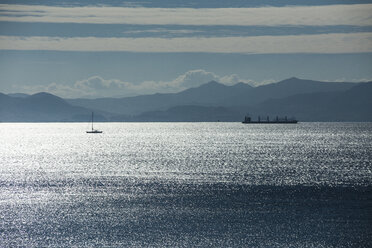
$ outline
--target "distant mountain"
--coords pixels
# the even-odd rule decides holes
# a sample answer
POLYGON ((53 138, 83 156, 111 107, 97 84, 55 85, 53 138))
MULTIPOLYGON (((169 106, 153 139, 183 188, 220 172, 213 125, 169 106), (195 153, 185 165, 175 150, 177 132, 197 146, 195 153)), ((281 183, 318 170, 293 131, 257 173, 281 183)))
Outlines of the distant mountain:
POLYGON ((25 98, 29 96, 28 94, 20 93, 11 93, 6 95, 13 97, 25 98))
POLYGON ((291 78, 274 84, 272 84, 256 87, 252 87, 247 84, 241 83, 231 86, 227 86, 214 81, 208 83, 196 88, 191 88, 178 93, 160 94, 147 95, 123 98, 76 99, 68 99, 67 101, 73 105, 98 109, 104 111, 120 114, 133 115, 137 115, 145 112, 154 111, 164 111, 172 107, 185 105, 212 106, 210 107, 227 106, 249 106, 263 102, 269 99, 281 98, 290 96, 296 94, 317 92, 340 91, 349 89, 355 85, 355 83, 343 83, 321 82, 308 80, 304 80, 296 78, 291 78))
POLYGON ((68 102, 77 106, 90 107, 104 111, 107 111, 119 114, 136 115, 146 112, 152 111, 165 110, 175 106, 186 105, 217 106, 225 102, 230 98, 242 91, 243 87, 245 91, 247 91, 253 88, 246 84, 240 84, 233 86, 228 86, 213 81, 199 87, 188 89, 179 93, 157 94, 123 98, 110 98, 88 99, 67 99, 68 102))
POLYGON ((272 119, 277 116, 282 117, 286 116, 291 117, 295 117, 301 121, 372 121, 372 82, 368 83, 352 84, 353 87, 344 91, 339 90, 296 94, 288 97, 267 100, 261 103, 255 104, 248 106, 230 106, 216 107, 194 106, 180 106, 163 111, 157 111, 147 112, 140 115, 137 120, 151 121, 214 121, 218 120, 225 121, 241 121, 248 112, 252 118, 256 119, 260 115, 262 119, 268 116, 272 119))
MULTIPOLYGON (((73 106, 69 104, 63 99, 48 93, 41 92, 33 95, 21 97, 14 97, 0 93, 0 121, 5 122, 36 122, 81 121, 86 121, 90 119, 91 110, 81 107, 73 106)), ((102 119, 102 116, 97 115, 97 119, 102 119)))
POLYGON ((292 95, 296 94, 305 93, 324 92, 337 91, 344 91, 349 89, 355 86, 355 83, 339 82, 324 82, 309 80, 300 79, 294 77, 272 84, 264 85, 260 87, 257 87, 257 93, 262 94, 273 96, 278 96, 270 98, 281 98, 292 95))
POLYGON ((317 92, 304 94, 299 94, 280 99, 272 99, 256 105, 249 108, 250 112, 256 115, 267 116, 265 115, 274 116, 278 115, 285 116, 294 116, 302 121, 372 121, 372 82, 358 84, 348 90, 344 91, 317 92))
POLYGON ((248 112, 254 119, 259 115, 265 118, 268 114, 272 119, 276 116, 295 116, 301 121, 372 121, 372 82, 366 83, 353 83, 321 82, 291 78, 274 84, 254 87, 241 83, 232 86, 228 86, 213 81, 200 86, 177 93, 167 94, 157 94, 123 98, 75 99, 66 100, 47 93, 40 93, 32 95, 18 94, 5 95, 0 93, 0 121, 88 121, 93 108, 97 121, 241 121, 248 112))

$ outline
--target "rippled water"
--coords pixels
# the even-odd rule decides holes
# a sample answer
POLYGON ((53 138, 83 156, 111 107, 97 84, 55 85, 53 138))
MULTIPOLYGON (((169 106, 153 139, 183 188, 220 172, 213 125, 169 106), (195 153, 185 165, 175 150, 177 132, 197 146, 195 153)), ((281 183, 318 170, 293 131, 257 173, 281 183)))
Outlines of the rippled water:
POLYGON ((97 123, 97 128, 104 130, 104 134, 86 134, 90 124, 80 123, 0 123, 0 247, 39 247, 43 246, 108 247, 196 247, 362 247, 371 245, 372 201, 372 123, 302 123, 295 125, 245 125, 238 123, 97 123))

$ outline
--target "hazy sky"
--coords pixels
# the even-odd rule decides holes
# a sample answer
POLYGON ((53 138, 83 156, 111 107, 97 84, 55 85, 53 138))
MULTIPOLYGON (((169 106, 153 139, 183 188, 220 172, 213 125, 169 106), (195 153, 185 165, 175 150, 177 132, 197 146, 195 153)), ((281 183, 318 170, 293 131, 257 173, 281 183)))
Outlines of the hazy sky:
POLYGON ((312 0, 277 1, 255 0, 192 0, 122 1, 108 0, 103 4, 93 0, 77 1, 44 1, 10 0, 0 2, 0 93, 20 92, 31 93, 46 91, 64 97, 124 96, 158 92, 172 92, 196 86, 214 80, 227 84, 233 84, 240 81, 256 85, 278 81, 294 76, 301 78, 329 81, 361 81, 372 80, 372 1, 312 0))

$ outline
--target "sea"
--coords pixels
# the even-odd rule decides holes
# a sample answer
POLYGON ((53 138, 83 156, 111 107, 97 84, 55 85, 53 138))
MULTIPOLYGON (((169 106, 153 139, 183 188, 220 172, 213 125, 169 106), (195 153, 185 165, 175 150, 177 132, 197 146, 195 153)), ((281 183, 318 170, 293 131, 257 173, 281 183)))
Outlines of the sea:
POLYGON ((372 123, 340 123, 252 124, 212 122, 208 123, 95 123, 96 128, 102 130, 103 134, 86 134, 90 127, 90 123, 0 123, 0 247, 372 247, 372 123))

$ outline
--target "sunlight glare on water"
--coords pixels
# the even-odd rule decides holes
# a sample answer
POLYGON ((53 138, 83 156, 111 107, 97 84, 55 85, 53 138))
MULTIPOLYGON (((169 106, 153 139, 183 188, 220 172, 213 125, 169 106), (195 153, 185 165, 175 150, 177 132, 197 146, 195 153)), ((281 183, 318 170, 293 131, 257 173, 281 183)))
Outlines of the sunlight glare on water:
POLYGON ((369 246, 371 234, 369 226, 371 220, 372 150, 372 123, 302 123, 295 125, 244 125, 240 123, 96 123, 96 127, 105 132, 101 134, 86 134, 90 124, 84 123, 0 123, 0 221, 0 247, 59 247, 64 246, 87 247, 196 247, 332 247, 369 246))
POLYGON ((1 176, 13 180, 25 180, 29 178, 55 180, 70 178, 105 176, 127 176, 143 178, 159 178, 177 180, 187 180, 207 182, 237 182, 247 184, 293 185, 300 184, 371 184, 370 162, 372 157, 372 125, 361 123, 306 123, 298 125, 242 125, 235 123, 103 123, 99 124, 104 130, 103 134, 85 134, 86 124, 56 123, 42 123, 38 124, 1 124, 2 143, 0 153, 2 159, 1 176))

